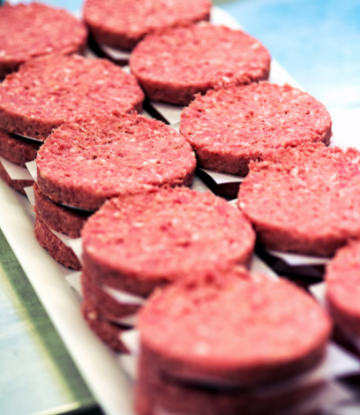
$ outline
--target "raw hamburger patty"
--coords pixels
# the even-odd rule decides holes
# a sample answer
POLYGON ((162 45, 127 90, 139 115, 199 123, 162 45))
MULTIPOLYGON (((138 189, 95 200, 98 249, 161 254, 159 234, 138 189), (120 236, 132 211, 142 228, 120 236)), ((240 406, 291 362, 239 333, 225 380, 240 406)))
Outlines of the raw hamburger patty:
POLYGON ((244 32, 206 23, 203 23, 186 28, 179 28, 168 31, 161 35, 148 35, 134 50, 130 59, 131 70, 138 80, 150 99, 180 105, 188 105, 196 93, 203 93, 212 88, 232 84, 245 84, 255 81, 268 79, 270 67, 270 56, 267 50, 255 39, 244 32))
POLYGON ((123 114, 118 116, 100 116, 76 119, 61 126, 47 139, 37 156, 38 185, 41 192, 55 202, 90 210, 96 210, 108 199, 115 196, 126 196, 130 194, 143 191, 153 186, 162 186, 191 185, 196 165, 195 157, 188 142, 177 132, 163 123, 134 114, 123 114))
POLYGON ((211 269, 220 269, 235 264, 246 264, 250 259, 255 241, 254 232, 242 213, 235 209, 224 200, 209 193, 200 193, 184 188, 154 190, 125 198, 116 198, 109 201, 95 214, 91 217, 82 230, 83 244, 83 266, 87 274, 98 283, 145 297, 151 293, 155 287, 184 278, 190 274, 201 275, 211 269))
POLYGON ((55 54, 70 54, 76 52, 84 52, 86 47, 87 32, 84 24, 73 17, 64 10, 57 9, 38 3, 11 5, 6 3, 0 10, 0 79, 9 73, 17 70, 19 65, 32 58, 44 55, 55 54))
POLYGON ((339 250, 328 267, 326 273, 326 285, 327 289, 326 294, 327 303, 335 320, 346 333, 356 336, 360 336, 360 304, 359 300, 360 296, 360 241, 352 241, 346 246, 339 250))
POLYGON ((98 114, 116 114, 135 110, 141 111, 144 96, 135 78, 127 74, 120 68, 108 61, 99 59, 87 59, 78 55, 71 56, 50 56, 34 59, 24 64, 17 73, 9 75, 0 86, 0 127, 7 131, 41 140, 45 140, 52 130, 75 116, 84 116, 98 114))
POLYGON ((271 249, 287 252, 292 252, 329 257, 334 254, 337 249, 346 243, 349 238, 360 235, 360 152, 352 148, 344 151, 336 147, 328 148, 318 142, 317 144, 304 144, 298 147, 278 150, 261 163, 250 162, 250 172, 241 185, 239 195, 239 206, 252 223, 256 231, 260 243, 271 249))
POLYGON ((196 153, 200 166, 211 170, 243 176, 248 173, 248 165, 251 160, 260 160, 271 151, 278 148, 289 146, 293 147, 305 142, 314 142, 321 141, 328 145, 331 135, 331 118, 325 107, 309 95, 288 85, 280 86, 264 82, 241 86, 235 86, 217 91, 211 90, 204 96, 198 95, 192 103, 183 112, 181 116, 180 132, 187 138, 196 153))
POLYGON ((101 312, 107 320, 111 321, 115 321, 125 316, 131 315, 136 313, 139 308, 139 305, 134 305, 121 303, 116 300, 111 296, 99 285, 95 282, 83 270, 81 277, 81 281, 83 296, 85 300, 89 301, 96 306, 101 309, 101 312))
POLYGON ((167 28, 183 26, 192 24, 202 20, 209 20, 211 4, 210 0, 183 0, 179 1, 169 0, 87 0, 84 7, 84 19, 92 34, 97 42, 118 48, 131 49, 147 34, 162 31, 167 28))
POLYGON ((36 158, 37 152, 40 147, 39 143, 28 140, 24 140, 19 138, 14 138, 4 130, 0 129, 0 156, 1 156, 14 163, 25 167, 25 163, 32 161, 36 158))
POLYGON ((80 238, 80 232, 82 228, 89 216, 89 214, 78 210, 68 208, 54 203, 40 192, 37 183, 33 185, 34 192, 36 213, 46 225, 48 227, 56 231, 69 236, 72 238, 80 238))
POLYGON ((32 186, 33 182, 33 180, 12 180, 0 161, 0 176, 5 182, 6 183, 15 190, 23 194, 25 194, 24 188, 27 187, 32 186))
POLYGON ((48 250, 50 256, 63 265, 69 268, 76 270, 80 270, 81 266, 79 260, 75 255, 71 248, 67 247, 60 239, 56 237, 42 221, 37 214, 35 224, 35 236, 38 241, 42 247, 48 250))
MULTIPOLYGON (((136 385, 136 414, 141 415, 151 415, 155 413, 223 415, 243 415, 294 414, 293 410, 296 405, 296 414, 313 415, 321 413, 317 411, 299 412, 299 405, 305 404, 305 407, 308 411, 308 399, 314 399, 322 389, 324 385, 311 383, 291 390, 280 391, 276 394, 259 394, 257 390, 250 391, 239 388, 227 387, 217 387, 213 385, 202 385, 198 383, 188 383, 170 379, 160 374, 154 375, 153 367, 140 363, 140 372, 136 385)), ((315 409, 322 404, 318 403, 311 406, 315 409)))
POLYGON ((128 352, 126 348, 119 336, 126 330, 120 326, 112 323, 106 320, 96 307, 89 301, 83 301, 81 309, 82 313, 88 325, 93 332, 104 342, 112 349, 116 352, 124 353, 128 352))
MULTIPOLYGON (((138 326, 140 331, 141 345, 140 371, 142 366, 151 367, 155 378, 159 376, 175 381, 209 384, 247 389, 287 379, 302 373, 317 364, 322 358, 331 330, 331 321, 326 312, 307 294, 301 289, 284 279, 274 281, 265 276, 247 274, 244 269, 231 269, 227 273, 211 274, 202 280, 193 278, 173 284, 155 293, 140 311, 138 326)), ((146 381, 151 382, 150 376, 146 381)))

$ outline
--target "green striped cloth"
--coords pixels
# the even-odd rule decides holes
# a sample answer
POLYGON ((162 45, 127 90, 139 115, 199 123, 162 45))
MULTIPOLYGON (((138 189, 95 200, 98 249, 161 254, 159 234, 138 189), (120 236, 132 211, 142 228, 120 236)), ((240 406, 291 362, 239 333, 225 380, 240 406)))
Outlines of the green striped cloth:
POLYGON ((1 329, 0 340, 0 402, 1 414, 8 415, 33 415, 37 414, 46 415, 79 412, 90 414, 99 414, 93 397, 81 377, 71 358, 12 251, 0 229, 0 325, 1 329))

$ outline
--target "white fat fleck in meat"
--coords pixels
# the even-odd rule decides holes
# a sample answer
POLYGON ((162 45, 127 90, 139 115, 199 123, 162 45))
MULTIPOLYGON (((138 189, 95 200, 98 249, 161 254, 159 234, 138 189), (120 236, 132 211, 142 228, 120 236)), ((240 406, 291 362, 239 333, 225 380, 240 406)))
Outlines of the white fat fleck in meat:
POLYGON ((296 167, 291 170, 291 175, 296 176, 299 174, 299 171, 298 167, 296 167))
POLYGON ((200 355, 201 356, 206 355, 210 352, 210 348, 208 344, 203 342, 197 342, 199 343, 195 343, 193 347, 196 355, 200 355))

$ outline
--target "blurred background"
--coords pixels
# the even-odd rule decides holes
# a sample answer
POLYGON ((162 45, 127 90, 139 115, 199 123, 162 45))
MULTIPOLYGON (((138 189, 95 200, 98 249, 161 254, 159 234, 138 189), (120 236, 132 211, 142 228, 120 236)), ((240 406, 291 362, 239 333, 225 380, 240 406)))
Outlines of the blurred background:
MULTIPOLYGON (((333 141, 337 144, 350 144, 360 147, 360 0, 214 0, 215 4, 228 12, 252 35, 257 38, 267 47, 271 54, 298 82, 308 92, 328 107, 335 123, 333 141)), ((5 240, 0 238, 0 324, 8 330, 0 335, 0 367, 3 373, 0 377, 0 415, 45 415, 80 412, 91 415, 100 413, 93 398, 81 378, 65 348, 5 240)), ((50 0, 43 2, 75 12, 81 10, 82 0, 50 0)))

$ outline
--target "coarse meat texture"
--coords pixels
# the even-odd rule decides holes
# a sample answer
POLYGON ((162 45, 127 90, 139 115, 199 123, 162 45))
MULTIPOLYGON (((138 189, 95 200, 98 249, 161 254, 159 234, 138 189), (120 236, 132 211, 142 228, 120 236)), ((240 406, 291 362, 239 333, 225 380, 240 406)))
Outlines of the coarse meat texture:
POLYGON ((248 165, 251 160, 261 160, 271 151, 287 146, 294 147, 307 142, 323 142, 328 145, 331 135, 331 117, 324 106, 308 94, 288 85, 281 86, 264 82, 241 86, 234 86, 216 91, 210 90, 203 96, 197 95, 194 101, 183 112, 181 116, 180 132, 191 144, 196 154, 199 165, 204 168, 220 172, 244 176, 248 173, 248 165))
POLYGON ((83 244, 83 264, 86 271, 93 279, 99 283, 131 293, 146 297, 158 286, 182 279, 192 274, 199 276, 212 269, 219 270, 234 264, 247 264, 251 257, 256 236, 244 215, 224 200, 209 193, 201 193, 178 187, 173 189, 168 188, 155 190, 125 198, 120 197, 109 201, 96 213, 91 217, 82 230, 83 244))
POLYGON ((326 298, 329 309, 340 329, 351 336, 360 337, 360 304, 359 300, 360 296, 360 240, 351 240, 348 245, 340 249, 336 254, 334 258, 327 267, 325 278, 326 284, 326 298))
POLYGON ((153 370, 173 381, 211 383, 226 387, 250 388, 287 379, 304 372, 318 363, 322 359, 327 341, 331 332, 331 320, 325 311, 303 290, 284 279, 271 280, 267 277, 255 274, 249 274, 243 269, 230 269, 226 272, 208 274, 203 280, 194 278, 178 282, 154 293, 140 311, 138 325, 140 331, 142 364, 152 366, 153 370))
POLYGON ((108 294, 102 286, 97 284, 83 269, 81 276, 81 283, 83 296, 85 301, 89 301, 100 309, 103 316, 109 321, 115 321, 123 317, 135 314, 138 310, 139 306, 137 305, 121 303, 108 294))
POLYGON ((87 31, 83 23, 65 11, 34 2, 30 4, 22 4, 12 5, 6 2, 0 9, 0 79, 4 77, 9 73, 16 71, 21 64, 35 57, 52 54, 63 54, 80 53, 85 52, 87 36, 87 31))
POLYGON ((33 180, 15 180, 11 179, 5 168, 3 166, 1 162, 0 163, 0 176, 4 181, 6 183, 15 190, 25 195, 24 187, 28 187, 33 185, 33 180))
POLYGON ((75 255, 72 249, 68 247, 56 236, 52 233, 49 229, 41 220, 38 215, 36 216, 35 227, 35 236, 40 245, 48 251, 49 255, 61 264, 67 267, 76 270, 81 270, 81 265, 78 259, 75 255))
POLYGON ((84 7, 84 20, 96 41, 116 48, 131 49, 147 34, 160 32, 169 28, 187 26, 203 20, 209 20, 211 4, 209 0, 105 0, 87 0, 84 7))
POLYGON ((37 152, 40 147, 40 144, 36 142, 19 138, 15 138, 5 131, 0 128, 0 156, 1 156, 14 163, 25 167, 25 163, 32 161, 36 158, 37 152))
POLYGON ((208 23, 202 23, 188 27, 170 30, 160 35, 150 35, 137 45, 132 54, 130 60, 131 71, 136 77, 150 99, 178 105, 188 105, 197 93, 204 93, 209 89, 222 87, 233 84, 238 85, 268 79, 270 68, 270 55, 261 43, 249 35, 239 30, 235 30, 225 27, 212 25, 208 23))
POLYGON ((165 186, 190 185, 193 179, 196 163, 195 156, 189 143, 175 130, 159 121, 150 119, 134 114, 122 114, 118 116, 98 116, 74 119, 58 128, 46 141, 37 155, 38 186, 41 192, 55 202, 94 211, 98 209, 107 199, 117 196, 123 196, 144 191, 154 186, 165 186))
POLYGON ((350 148, 345 150, 335 147, 329 148, 317 142, 317 144, 304 144, 295 148, 277 150, 263 162, 250 162, 250 172, 241 185, 239 195, 239 206, 254 226, 259 242, 268 248, 285 252, 291 252, 326 257, 331 256, 352 237, 360 236, 360 151, 350 148))
POLYGON ((289 414, 298 413, 310 415, 318 414, 318 412, 298 412, 302 404, 308 405, 309 400, 315 398, 323 389, 325 383, 312 383, 288 390, 280 387, 277 393, 261 395, 258 390, 248 390, 240 388, 218 385, 214 382, 187 382, 171 379, 156 371, 149 360, 141 354, 139 366, 140 370, 136 384, 135 402, 136 414, 141 415, 153 415, 154 413, 183 414, 230 415, 252 415, 289 414))
POLYGON ((72 238, 79 238, 81 230, 89 216, 89 213, 74 209, 71 209, 60 205, 53 202, 41 193, 36 183, 33 186, 35 201, 35 208, 37 216, 51 229, 69 236, 72 238))
POLYGON ((113 350, 118 353, 127 353, 128 351, 123 343, 120 339, 120 334, 126 330, 126 329, 118 325, 112 323, 105 319, 97 307, 93 305, 90 301, 84 301, 82 304, 81 309, 83 316, 91 330, 105 343, 113 350))
POLYGON ((93 116, 97 114, 118 114, 124 112, 141 111, 144 95, 134 76, 125 73, 121 68, 106 60, 98 59, 88 59, 78 55, 66 56, 52 55, 31 60, 24 64, 17 73, 8 75, 0 87, 0 127, 7 131, 44 141, 53 130, 72 118, 76 116, 93 116))

